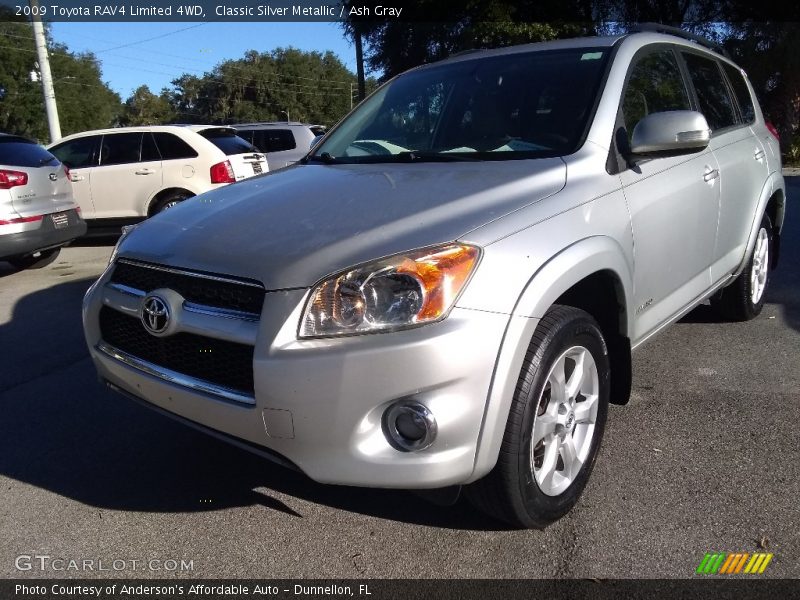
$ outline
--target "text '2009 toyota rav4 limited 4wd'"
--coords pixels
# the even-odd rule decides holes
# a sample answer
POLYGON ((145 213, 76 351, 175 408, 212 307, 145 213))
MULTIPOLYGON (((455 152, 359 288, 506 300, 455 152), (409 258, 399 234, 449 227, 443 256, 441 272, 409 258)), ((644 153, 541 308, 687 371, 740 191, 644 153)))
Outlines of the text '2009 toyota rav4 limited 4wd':
POLYGON ((347 485, 421 489, 461 486, 478 507, 516 526, 541 527, 565 514, 575 504, 592 470, 606 423, 608 402, 624 404, 630 395, 631 351, 707 298, 731 319, 750 319, 761 311, 770 266, 774 266, 786 202, 777 142, 769 131, 743 72, 727 59, 688 39, 651 32, 610 38, 576 39, 466 54, 407 72, 384 85, 343 121, 300 164, 205 194, 202 202, 181 205, 139 226, 120 242, 106 271, 87 293, 84 306, 85 334, 100 377, 114 388, 182 420, 299 469, 317 481, 347 485))

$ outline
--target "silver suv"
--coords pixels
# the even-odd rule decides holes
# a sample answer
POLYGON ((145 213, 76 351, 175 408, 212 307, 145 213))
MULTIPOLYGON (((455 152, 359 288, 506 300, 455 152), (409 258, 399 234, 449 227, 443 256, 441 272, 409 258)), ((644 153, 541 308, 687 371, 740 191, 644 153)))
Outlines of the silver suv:
POLYGON ((631 352, 706 299, 734 321, 754 318, 763 306, 770 268, 776 264, 786 199, 777 140, 770 132, 744 73, 731 61, 695 41, 657 33, 637 33, 619 37, 566 40, 466 54, 409 71, 385 84, 328 134, 302 164, 205 194, 200 202, 179 206, 141 225, 121 241, 107 270, 88 292, 83 306, 86 338, 100 377, 115 389, 207 431, 296 468, 318 482, 394 488, 461 488, 479 508, 518 527, 542 527, 569 512, 587 483, 603 436, 609 403, 626 404, 631 386, 631 352))
POLYGON ((296 122, 262 122, 254 123, 233 125, 238 135, 251 143, 262 152, 266 153, 270 170, 276 170, 292 165, 309 153, 315 139, 323 134, 326 128, 320 125, 313 125, 296 122))
POLYGON ((7 261, 17 268, 41 268, 53 262, 59 254, 61 248, 86 233, 86 225, 81 216, 79 207, 73 198, 68 167, 37 143, 22 137, 0 133, 0 261, 7 261))

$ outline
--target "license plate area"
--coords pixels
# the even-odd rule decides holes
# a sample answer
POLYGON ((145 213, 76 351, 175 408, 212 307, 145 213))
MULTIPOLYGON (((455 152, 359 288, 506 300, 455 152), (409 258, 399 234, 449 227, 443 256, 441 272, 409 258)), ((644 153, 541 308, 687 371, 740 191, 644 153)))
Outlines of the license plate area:
POLYGON ((50 215, 55 229, 63 229, 67 227, 69 223, 69 219, 67 213, 57 213, 50 215))
POLYGON ((254 174, 260 174, 263 172, 261 163, 259 162, 253 162, 252 165, 253 170, 254 174))

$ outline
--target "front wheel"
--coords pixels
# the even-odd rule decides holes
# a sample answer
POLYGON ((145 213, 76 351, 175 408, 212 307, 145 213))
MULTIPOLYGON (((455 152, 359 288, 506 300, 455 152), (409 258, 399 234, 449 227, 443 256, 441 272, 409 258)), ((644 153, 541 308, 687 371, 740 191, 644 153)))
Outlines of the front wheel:
POLYGON ((610 391, 610 367, 606 343, 597 322, 587 313, 574 307, 553 306, 540 321, 526 355, 506 426, 498 462, 490 475, 466 488, 467 497, 477 508, 516 527, 542 528, 563 516, 577 503, 592 470, 600 445, 606 421, 610 391))
POLYGON ((770 260, 770 251, 772 243, 772 225, 768 216, 764 215, 757 233, 755 243, 745 268, 732 284, 728 286, 711 298, 712 307, 725 319, 733 321, 744 321, 752 319, 759 315, 763 308, 769 278, 770 260))

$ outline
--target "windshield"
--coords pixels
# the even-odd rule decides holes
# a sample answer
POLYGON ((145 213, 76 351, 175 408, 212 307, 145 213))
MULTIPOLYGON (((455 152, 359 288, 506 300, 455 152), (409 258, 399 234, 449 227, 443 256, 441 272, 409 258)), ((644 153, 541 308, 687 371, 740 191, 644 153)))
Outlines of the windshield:
POLYGON ((338 127, 309 158, 329 163, 383 162, 423 160, 504 160, 566 155, 576 151, 594 107, 608 49, 586 48, 553 51, 509 54, 441 65, 409 72, 389 82, 368 99, 338 127))

